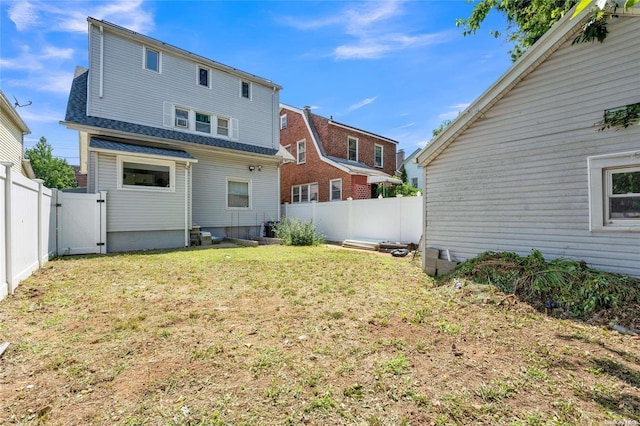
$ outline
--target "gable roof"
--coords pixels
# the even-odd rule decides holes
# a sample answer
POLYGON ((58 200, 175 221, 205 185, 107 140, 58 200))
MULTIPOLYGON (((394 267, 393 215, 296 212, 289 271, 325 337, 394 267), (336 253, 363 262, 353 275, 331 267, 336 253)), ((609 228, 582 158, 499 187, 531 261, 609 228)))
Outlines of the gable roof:
POLYGON ((133 135, 144 136, 153 139, 161 139, 232 150, 271 156, 276 155, 278 151, 274 149, 241 143, 218 138, 143 125, 105 118, 86 115, 87 105, 87 86, 89 70, 79 70, 73 80, 66 111, 65 121, 59 122, 70 128, 89 128, 95 131, 107 130, 111 133, 121 134, 125 137, 133 135))
POLYGON ((4 93, 0 89, 0 110, 7 114, 17 125, 17 126, 23 134, 30 134, 31 131, 10 102, 6 97, 4 93))
MULTIPOLYGON (((555 52, 567 41, 575 36, 591 13, 591 8, 585 8, 579 15, 571 19, 573 9, 569 12, 551 28, 512 65, 502 76, 470 105, 451 123, 421 151, 417 158, 418 165, 426 166, 448 147, 452 143, 468 128, 487 111, 507 94, 521 81, 534 71, 542 63, 555 52)), ((637 8, 626 11, 617 11, 618 16, 640 16, 640 10, 637 8)))
POLYGON ((86 17, 89 25, 94 25, 102 29, 107 29, 119 35, 127 38, 136 40, 140 42, 177 55, 227 73, 273 88, 280 91, 282 87, 269 80, 247 72, 220 63, 191 52, 142 34, 103 20, 99 20, 91 17, 86 17))

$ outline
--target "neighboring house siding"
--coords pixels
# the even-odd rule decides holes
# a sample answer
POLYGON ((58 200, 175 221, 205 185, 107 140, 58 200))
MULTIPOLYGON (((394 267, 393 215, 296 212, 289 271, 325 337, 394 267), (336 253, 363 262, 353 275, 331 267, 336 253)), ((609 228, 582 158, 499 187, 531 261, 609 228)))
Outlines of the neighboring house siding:
POLYGON ((0 115, 0 160, 5 161, 13 162, 12 171, 24 175, 22 166, 23 148, 23 134, 19 127, 10 119, 9 115, 3 111, 0 115))
POLYGON ((273 159, 245 158, 205 150, 187 149, 190 154, 198 159, 198 163, 192 166, 193 174, 193 224, 205 228, 220 228, 220 232, 215 233, 220 236, 224 236, 224 228, 230 228, 227 236, 235 236, 232 227, 259 227, 263 221, 277 220, 279 211, 277 194, 279 189, 275 183, 277 182, 278 168, 273 159), (250 209, 227 209, 227 177, 239 179, 247 179, 251 181, 251 194, 250 209), (248 171, 249 164, 257 166, 254 171, 248 171), (262 171, 258 170, 257 165, 262 165, 262 171))
POLYGON ((640 147, 640 126, 634 125, 626 129, 598 131, 604 110, 639 101, 640 75, 637 70, 640 47, 637 37, 640 18, 619 18, 609 22, 609 35, 604 43, 571 44, 571 39, 500 100, 428 165, 426 171, 426 212, 427 246, 450 250, 453 257, 459 260, 467 259, 487 250, 514 251, 525 255, 532 249, 539 249, 548 257, 567 257, 580 259, 597 268, 640 276, 640 234, 631 232, 590 232, 587 156, 636 150, 640 147))
POLYGON ((406 162, 404 165, 407 175, 407 183, 411 185, 412 183, 412 179, 415 178, 417 179, 417 189, 423 190, 424 186, 423 171, 422 167, 415 163, 415 157, 411 162, 406 162))
POLYGON ((239 141, 248 144, 277 149, 279 141, 276 112, 279 104, 278 91, 256 82, 251 83, 251 100, 240 97, 240 77, 214 69, 210 70, 211 89, 198 85, 196 79, 198 62, 167 52, 161 53, 161 72, 157 73, 143 68, 143 44, 111 33, 104 29, 104 68, 103 97, 100 99, 100 32, 97 26, 90 26, 90 51, 89 115, 163 128, 163 102, 171 102, 203 112, 237 119, 239 124, 239 141))
POLYGON ((108 191, 107 200, 107 232, 185 230, 185 188, 184 163, 175 163, 176 178, 175 192, 165 192, 137 190, 117 190, 117 163, 116 156, 104 153, 91 153, 97 156, 98 169, 97 186, 96 191, 108 191))

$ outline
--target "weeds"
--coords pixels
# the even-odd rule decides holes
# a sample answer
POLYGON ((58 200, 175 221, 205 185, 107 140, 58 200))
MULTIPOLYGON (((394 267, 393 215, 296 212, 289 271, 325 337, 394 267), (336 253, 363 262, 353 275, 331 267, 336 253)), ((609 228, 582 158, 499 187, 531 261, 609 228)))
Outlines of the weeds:
POLYGON ((286 218, 277 225, 275 229, 275 237, 283 240, 283 244, 295 246, 316 246, 324 242, 324 237, 316 232, 316 228, 311 221, 305 222, 304 223, 295 218, 286 218))

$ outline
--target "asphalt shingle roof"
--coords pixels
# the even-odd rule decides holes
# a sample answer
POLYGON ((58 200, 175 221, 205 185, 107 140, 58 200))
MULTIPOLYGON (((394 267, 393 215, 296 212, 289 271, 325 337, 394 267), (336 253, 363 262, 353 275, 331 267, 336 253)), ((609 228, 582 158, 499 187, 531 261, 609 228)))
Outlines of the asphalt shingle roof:
POLYGON ((139 145, 135 145, 101 139, 95 138, 91 138, 90 141, 89 146, 93 148, 121 151, 125 152, 146 154, 163 156, 188 159, 196 159, 188 153, 184 151, 152 147, 139 145))
POLYGON ((141 135, 194 144, 264 155, 274 155, 278 153, 276 149, 263 147, 236 142, 218 138, 198 135, 167 129, 143 125, 105 118, 86 115, 88 70, 74 77, 69 97, 65 118, 66 122, 128 133, 141 135))

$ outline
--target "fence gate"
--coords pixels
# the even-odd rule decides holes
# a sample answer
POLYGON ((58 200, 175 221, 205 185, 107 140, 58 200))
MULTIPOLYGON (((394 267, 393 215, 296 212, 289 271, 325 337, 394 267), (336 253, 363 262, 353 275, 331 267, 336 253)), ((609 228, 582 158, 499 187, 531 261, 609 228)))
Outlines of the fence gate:
POLYGON ((92 253, 101 254, 107 254, 106 235, 106 191, 95 194, 72 193, 57 191, 57 254, 62 255, 88 254, 92 253))

